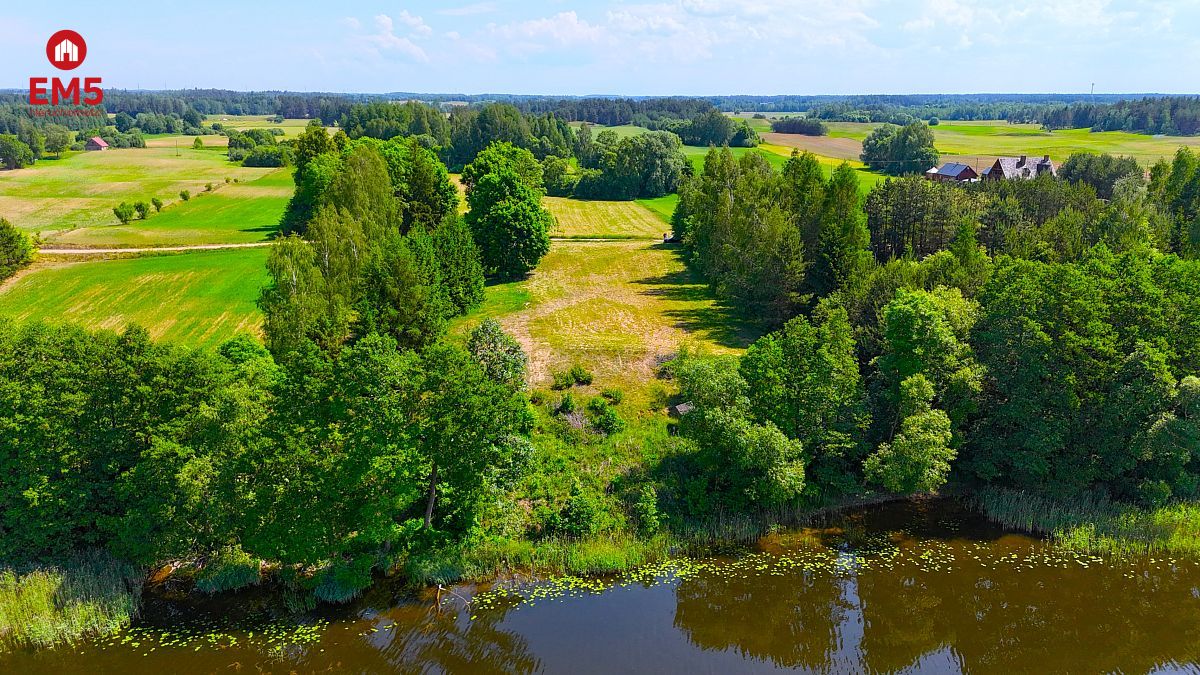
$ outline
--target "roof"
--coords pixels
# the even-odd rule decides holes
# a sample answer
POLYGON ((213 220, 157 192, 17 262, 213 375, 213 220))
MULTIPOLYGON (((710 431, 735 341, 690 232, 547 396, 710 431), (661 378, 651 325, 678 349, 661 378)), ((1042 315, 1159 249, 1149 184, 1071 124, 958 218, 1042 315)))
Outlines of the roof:
POLYGON ((102 147, 108 147, 108 145, 102 138, 98 137, 93 137, 88 141, 102 147))
POLYGON ((956 177, 965 171, 972 169, 968 165, 960 163, 946 163, 937 169, 936 173, 942 175, 956 177))
POLYGON ((1056 175, 1056 167, 1048 157, 1036 158, 1024 156, 1022 157, 1001 157, 997 159, 995 164, 984 171, 984 176, 990 176, 998 166, 1004 179, 1032 178, 1048 171, 1052 175, 1056 175))

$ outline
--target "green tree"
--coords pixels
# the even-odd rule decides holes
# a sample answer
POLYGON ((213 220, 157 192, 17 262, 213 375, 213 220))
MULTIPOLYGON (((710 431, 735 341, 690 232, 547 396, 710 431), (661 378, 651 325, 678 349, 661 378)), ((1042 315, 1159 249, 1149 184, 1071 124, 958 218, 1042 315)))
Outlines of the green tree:
POLYGON ((945 413, 930 406, 934 396, 933 384, 920 373, 903 380, 901 387, 899 411, 901 419, 900 429, 891 443, 884 443, 863 463, 866 478, 892 492, 901 493, 934 491, 944 484, 957 453, 951 446, 950 419, 945 413))
POLYGON ((0 218, 0 281, 6 279, 32 262, 34 249, 28 237, 5 219, 0 218))
POLYGON ((461 180, 470 201, 470 194, 478 182, 485 176, 506 169, 514 171, 524 184, 534 191, 541 192, 544 186, 543 166, 530 151, 507 142, 496 142, 489 145, 475 156, 474 160, 463 168, 461 180))
POLYGON ((145 220, 149 213, 150 205, 143 201, 134 202, 133 208, 135 211, 138 219, 145 220))
POLYGON ((151 200, 151 203, 154 208, 156 212, 161 212, 164 204, 161 199, 157 197, 153 197, 151 200))
POLYGON ((486 319, 470 332, 466 348, 480 364, 490 379, 515 389, 524 389, 528 362, 528 358, 518 342, 501 328, 500 324, 493 319, 486 319))
POLYGON ((50 124, 45 127, 45 146, 47 151, 54 153, 57 157, 61 157, 61 153, 70 147, 75 135, 72 131, 63 126, 55 124, 50 124))
POLYGON ((203 142, 201 138, 197 136, 194 140, 192 145, 193 149, 199 150, 204 148, 203 142))
POLYGON ((118 206, 113 208, 113 212, 117 219, 123 224, 127 224, 135 217, 135 207, 125 202, 121 202, 118 206))
POLYGON ((0 161, 8 170, 17 169, 26 167, 34 162, 34 156, 30 147, 13 134, 0 134, 0 161))
POLYGON ((923 172, 938 163, 939 155, 934 146, 934 137, 927 124, 921 121, 915 121, 903 127, 889 124, 885 124, 872 131, 863 142, 863 148, 860 158, 869 168, 891 175, 900 175, 923 172))
POLYGON ((440 270, 441 281, 457 314, 463 314, 480 304, 484 298, 485 278, 479 249, 465 220, 455 213, 449 213, 431 234, 440 270))
POLYGON ((535 268, 550 247, 549 232, 554 223, 552 215, 541 206, 541 193, 534 189, 510 168, 503 167, 495 172, 482 175, 468 196, 469 210, 466 219, 475 241, 479 247, 485 271, 505 280, 521 279, 535 268))

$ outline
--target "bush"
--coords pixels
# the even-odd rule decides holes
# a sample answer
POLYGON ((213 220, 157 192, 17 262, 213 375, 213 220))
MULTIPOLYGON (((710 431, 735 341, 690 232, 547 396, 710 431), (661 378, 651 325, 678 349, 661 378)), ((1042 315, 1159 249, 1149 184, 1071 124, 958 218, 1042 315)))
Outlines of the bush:
POLYGON ((203 149, 204 145, 202 140, 200 137, 196 137, 192 145, 193 149, 203 149))
POLYGON ((618 433, 624 430, 626 426, 625 422, 616 409, 606 406, 603 411, 592 423, 594 428, 598 431, 607 435, 618 433))
POLYGON ((825 124, 818 119, 802 117, 786 117, 772 122, 772 131, 779 133, 798 134, 816 136, 822 136, 827 134, 828 130, 825 124))
POLYGON ((151 199, 151 203, 153 206, 156 212, 161 212, 163 207, 163 203, 161 199, 155 197, 151 199))
POLYGON ((254 167, 282 167, 291 165, 293 156, 291 148, 284 146, 261 145, 254 148, 244 157, 243 166, 254 167))
POLYGON ((214 187, 213 183, 209 182, 205 186, 204 192, 209 192, 213 191, 214 187))
POLYGON ((934 116, 929 119, 928 125, 931 126, 936 126, 940 124, 940 121, 938 117, 934 116))
POLYGON ((600 394, 610 402, 615 405, 619 405, 623 400, 623 391, 617 388, 610 388, 605 390, 600 394))
POLYGON ((661 526, 661 516, 657 507, 658 497, 655 489, 651 484, 642 486, 632 507, 632 513, 638 525, 639 530, 644 534, 649 535, 656 534, 661 526))
POLYGON ((185 189, 180 191, 179 196, 182 201, 186 201, 190 200, 191 196, 190 191, 185 189))
POLYGON ((552 529, 555 533, 575 538, 580 538, 594 534, 599 529, 601 509, 597 499, 593 496, 584 492, 576 485, 562 510, 558 513, 556 518, 550 518, 552 529))
POLYGON ((122 224, 126 224, 132 220, 135 214, 135 210, 134 207, 125 202, 123 202, 117 206, 113 208, 113 212, 116 217, 122 224))
POLYGON ((574 364, 568 372, 568 374, 573 383, 581 385, 590 385, 593 381, 593 375, 587 370, 579 364, 574 364))
POLYGON ((138 201, 132 206, 136 212, 138 219, 143 220, 147 218, 150 208, 149 204, 143 201, 138 201))
POLYGON ((552 383, 552 389, 557 390, 563 390, 571 388, 575 383, 573 378, 569 372, 556 372, 552 374, 553 385, 552 383))
POLYGON ((564 415, 572 413, 576 411, 578 407, 573 395, 569 392, 567 392, 560 401, 556 409, 556 413, 564 415))
POLYGON ((261 578, 260 569, 260 561, 244 551, 240 547, 234 546, 223 550, 214 555, 197 575, 195 586, 199 591, 210 594, 239 589, 258 584, 261 578))

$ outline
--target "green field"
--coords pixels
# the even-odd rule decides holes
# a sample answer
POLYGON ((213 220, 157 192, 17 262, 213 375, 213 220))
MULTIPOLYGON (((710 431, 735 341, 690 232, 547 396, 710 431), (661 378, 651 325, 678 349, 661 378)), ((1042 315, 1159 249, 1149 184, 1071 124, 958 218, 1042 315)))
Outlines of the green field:
POLYGON ((544 197, 544 206, 556 217, 557 226, 551 233, 552 237, 567 238, 608 238, 660 240, 665 229, 661 220, 654 212, 634 201, 590 201, 556 197, 544 197))
POLYGON ((638 199, 637 202, 654 213, 667 224, 671 223, 672 217, 675 209, 679 201, 679 195, 674 193, 665 196, 656 198, 638 199))
POLYGON ((240 333, 258 334, 262 318, 255 301, 267 277, 265 266, 268 248, 258 248, 199 252, 122 259, 64 263, 44 261, 0 287, 0 315, 23 320, 70 321, 92 328, 120 329, 131 322, 144 326, 153 338, 177 341, 192 345, 216 345, 240 333))
MULTIPOLYGON (((1181 145, 1200 149, 1200 137, 1177 137, 1153 136, 1123 132, 1091 132, 1087 129, 1076 129, 1048 132, 1034 124, 1009 124, 1003 121, 943 121, 933 128, 936 147, 948 160, 987 164, 997 156, 1039 156, 1047 154, 1057 162, 1063 162, 1074 152, 1092 152, 1132 156, 1147 167, 1161 158, 1170 158, 1181 145)), ((878 125, 869 123, 829 122, 830 139, 850 139, 860 143, 878 125)), ((798 137, 801 142, 821 144, 822 140, 811 137, 798 137)))
POLYGON ((290 138, 300 135, 311 120, 307 119, 285 119, 280 123, 273 122, 274 116, 254 115, 209 115, 204 123, 210 125, 217 122, 224 127, 240 130, 246 130, 254 128, 278 128, 284 130, 284 135, 280 138, 290 138))
POLYGON ((160 213, 152 213, 146 221, 136 220, 127 225, 82 228, 61 233, 52 240, 51 245, 75 248, 141 247, 249 243, 268 240, 277 231, 279 221, 294 189, 290 169, 277 169, 253 181, 226 184, 222 183, 211 193, 198 192, 187 202, 178 201, 168 206, 160 213))
POLYGON ((228 162, 221 147, 193 151, 190 146, 177 150, 173 148, 114 149, 102 152, 83 152, 67 154, 61 159, 45 159, 28 168, 11 171, 0 171, 0 215, 27 232, 40 232, 52 244, 56 234, 78 228, 118 225, 111 209, 122 201, 132 202, 157 197, 169 204, 179 201, 178 192, 187 188, 194 195, 202 191, 207 183, 223 185, 225 178, 253 181, 270 173, 275 169, 242 167, 228 162))

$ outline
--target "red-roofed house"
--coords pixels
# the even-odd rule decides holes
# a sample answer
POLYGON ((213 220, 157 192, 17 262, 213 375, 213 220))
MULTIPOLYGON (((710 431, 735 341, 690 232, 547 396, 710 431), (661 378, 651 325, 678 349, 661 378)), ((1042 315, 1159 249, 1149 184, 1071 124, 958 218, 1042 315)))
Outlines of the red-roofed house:
POLYGON ((85 143, 85 150, 90 151, 104 151, 109 149, 109 145, 100 137, 92 137, 85 143))

